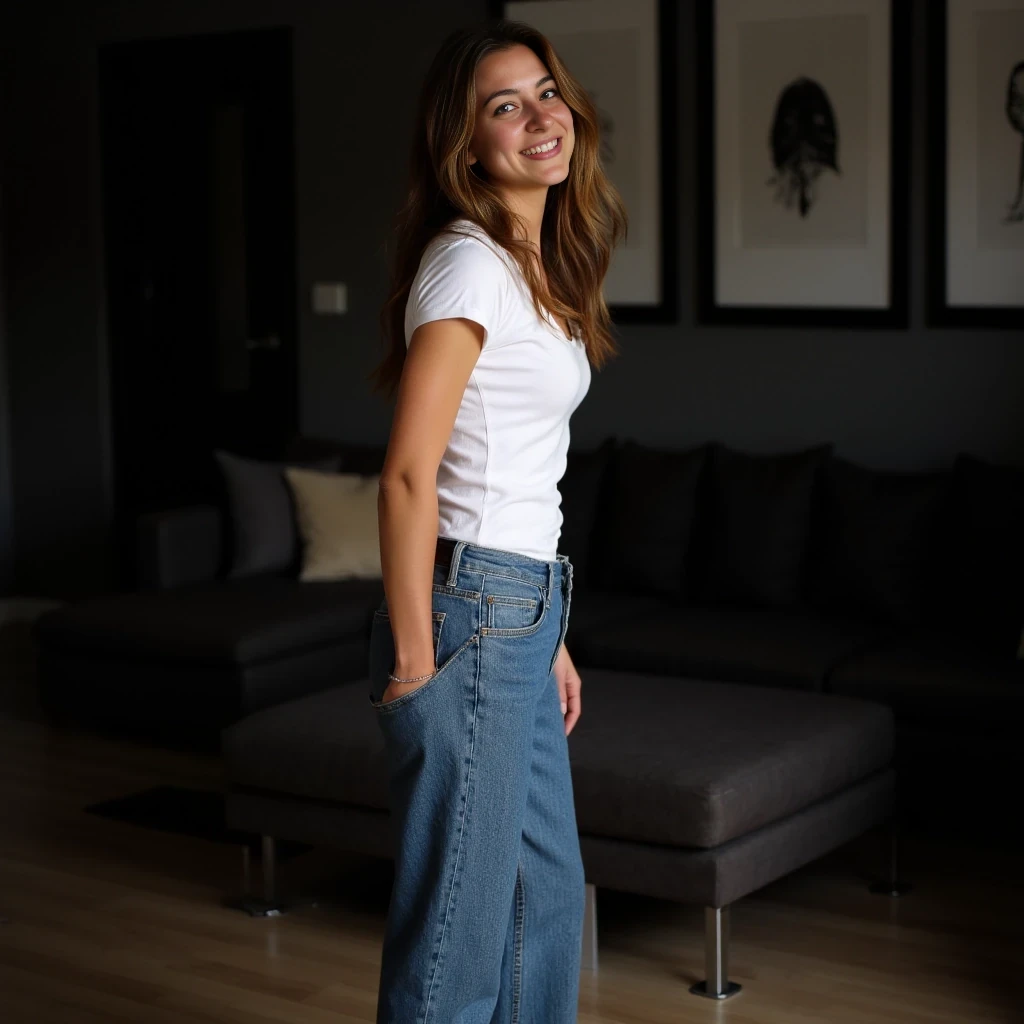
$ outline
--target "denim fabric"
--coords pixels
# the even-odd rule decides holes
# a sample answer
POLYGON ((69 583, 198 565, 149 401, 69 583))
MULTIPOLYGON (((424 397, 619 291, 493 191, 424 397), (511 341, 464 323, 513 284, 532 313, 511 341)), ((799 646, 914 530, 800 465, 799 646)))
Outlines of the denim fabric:
POLYGON ((386 599, 374 614, 370 644, 369 699, 386 743, 396 873, 387 916, 378 993, 377 1024, 569 1024, 576 1021, 585 887, 564 726, 553 668, 569 619, 572 564, 560 553, 552 562, 459 541, 449 569, 435 565, 432 591, 436 674, 417 688, 385 703, 380 700, 394 666, 394 646, 386 599))

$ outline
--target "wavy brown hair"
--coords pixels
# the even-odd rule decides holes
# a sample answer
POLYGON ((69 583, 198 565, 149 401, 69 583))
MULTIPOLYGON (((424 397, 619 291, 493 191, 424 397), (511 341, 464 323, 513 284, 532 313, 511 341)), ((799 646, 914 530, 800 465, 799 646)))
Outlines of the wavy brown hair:
POLYGON ((547 39, 531 26, 517 21, 495 20, 453 32, 444 40, 427 72, 418 102, 415 136, 410 157, 407 197, 396 217, 392 235, 395 243, 390 294, 380 311, 380 327, 386 355, 371 373, 374 391, 385 390, 390 398, 396 390, 406 355, 404 324, 406 303, 424 251, 431 240, 457 217, 472 220, 513 257, 524 275, 539 317, 544 309, 563 318, 582 338, 590 363, 599 370, 618 351, 611 332, 611 319, 601 291, 613 248, 628 232, 628 218, 621 197, 604 173, 599 160, 599 114, 585 89, 570 74, 547 39), (525 223, 510 208, 479 162, 470 165, 467 151, 474 131, 477 101, 474 75, 483 57, 519 44, 529 47, 544 64, 573 116, 575 141, 567 179, 548 188, 541 230, 541 255, 549 287, 544 287, 531 243, 525 239, 525 223))

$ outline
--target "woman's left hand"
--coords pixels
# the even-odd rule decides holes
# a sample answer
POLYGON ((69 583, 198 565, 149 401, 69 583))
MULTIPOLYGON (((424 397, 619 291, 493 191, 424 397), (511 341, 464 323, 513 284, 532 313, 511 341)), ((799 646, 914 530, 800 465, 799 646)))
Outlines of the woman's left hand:
POLYGON ((570 657, 567 649, 563 643, 555 662, 554 668, 565 725, 565 736, 569 735, 581 713, 581 680, 570 657))

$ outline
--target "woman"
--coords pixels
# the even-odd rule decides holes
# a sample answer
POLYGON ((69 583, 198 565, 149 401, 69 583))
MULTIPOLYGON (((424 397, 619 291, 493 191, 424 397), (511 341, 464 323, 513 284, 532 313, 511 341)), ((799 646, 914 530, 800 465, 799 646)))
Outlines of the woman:
POLYGON ((588 391, 591 368, 615 353, 601 288, 613 246, 627 228, 621 200, 600 169, 597 110, 541 34, 521 23, 497 22, 451 34, 428 71, 419 104, 409 195, 398 221, 394 288, 380 319, 391 349, 374 373, 397 398, 377 504, 385 600, 374 616, 370 645, 370 697, 387 749, 396 859, 383 949, 377 1024, 563 1024, 575 1020, 585 891, 566 741, 581 712, 580 681, 565 643, 573 566, 556 548, 562 520, 557 484, 565 470, 570 416, 588 391))

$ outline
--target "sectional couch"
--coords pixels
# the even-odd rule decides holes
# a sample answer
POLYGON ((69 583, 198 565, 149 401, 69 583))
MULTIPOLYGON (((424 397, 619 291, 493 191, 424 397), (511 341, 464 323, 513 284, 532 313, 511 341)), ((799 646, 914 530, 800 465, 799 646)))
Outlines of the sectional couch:
MULTIPOLYGON (((1002 830, 1021 770, 1020 731, 1024 708, 1024 663, 1019 656, 1024 615, 1024 469, 996 465, 963 452, 947 467, 917 472, 886 471, 853 464, 825 444, 797 452, 754 454, 713 442, 686 450, 660 449, 610 437, 594 450, 570 452, 561 488, 564 520, 559 549, 574 562, 574 588, 566 643, 585 682, 588 667, 864 697, 888 705, 894 713, 900 798, 907 819, 945 828, 1002 830)), ((237 569, 238 531, 230 504, 217 501, 148 515, 139 522, 139 587, 130 593, 106 595, 48 612, 34 626, 42 700, 53 715, 168 742, 216 749, 223 728, 255 711, 365 676, 370 619, 384 595, 380 580, 299 582, 294 561, 271 571, 237 569)), ((281 463, 319 465, 367 475, 379 472, 385 449, 298 437, 281 455, 281 463)))

